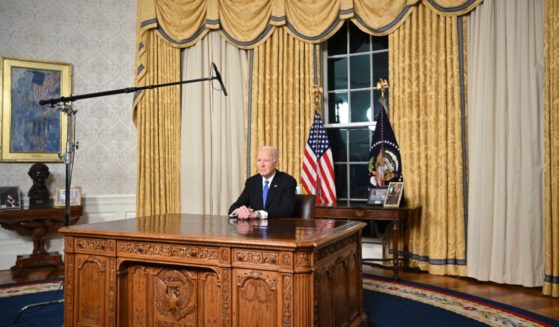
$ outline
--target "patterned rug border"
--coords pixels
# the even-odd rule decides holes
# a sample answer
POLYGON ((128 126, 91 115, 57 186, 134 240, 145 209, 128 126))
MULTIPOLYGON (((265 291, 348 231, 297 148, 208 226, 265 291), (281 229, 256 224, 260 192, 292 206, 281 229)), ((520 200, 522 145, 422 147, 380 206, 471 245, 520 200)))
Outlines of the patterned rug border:
POLYGON ((63 279, 50 279, 46 280, 42 280, 27 282, 21 282, 9 283, 0 285, 0 298, 29 294, 43 292, 61 290, 62 288, 63 279))
POLYGON ((559 322, 541 315, 508 305, 479 297, 443 288, 404 280, 396 281, 390 278, 382 276, 363 274, 363 288, 370 291, 376 291, 404 298, 434 306, 475 320, 491 326, 559 326, 559 322))

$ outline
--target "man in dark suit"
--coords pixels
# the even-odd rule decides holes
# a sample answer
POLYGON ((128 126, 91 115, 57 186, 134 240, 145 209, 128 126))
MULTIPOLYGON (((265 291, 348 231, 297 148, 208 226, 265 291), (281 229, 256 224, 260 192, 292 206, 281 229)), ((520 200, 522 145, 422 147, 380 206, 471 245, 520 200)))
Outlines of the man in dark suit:
POLYGON ((295 201, 296 187, 296 182, 294 178, 288 174, 277 170, 278 162, 278 152, 276 148, 269 146, 265 146, 259 149, 257 156, 257 166, 259 174, 253 176, 247 179, 244 189, 235 203, 233 203, 229 209, 229 215, 241 219, 258 218, 263 219, 281 217, 291 217, 293 214, 295 201))

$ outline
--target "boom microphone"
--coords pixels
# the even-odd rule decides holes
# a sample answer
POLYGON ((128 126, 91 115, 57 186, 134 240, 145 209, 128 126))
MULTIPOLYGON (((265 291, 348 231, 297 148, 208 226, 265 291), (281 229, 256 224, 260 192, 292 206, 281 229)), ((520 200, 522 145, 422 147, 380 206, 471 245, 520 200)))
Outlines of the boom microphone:
POLYGON ((215 64, 215 63, 212 62, 212 66, 214 71, 215 71, 216 78, 218 81, 225 96, 229 95, 228 94, 227 92, 224 84, 220 74, 215 64))

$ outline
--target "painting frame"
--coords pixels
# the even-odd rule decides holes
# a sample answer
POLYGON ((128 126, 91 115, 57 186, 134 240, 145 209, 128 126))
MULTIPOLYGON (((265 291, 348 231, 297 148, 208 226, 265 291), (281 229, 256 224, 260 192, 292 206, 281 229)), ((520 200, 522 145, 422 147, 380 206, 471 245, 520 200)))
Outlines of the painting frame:
MULTIPOLYGON (((82 187, 80 186, 75 186, 70 188, 70 195, 71 193, 70 202, 70 206, 77 206, 81 205, 82 201, 82 187)), ((54 207, 64 207, 65 205, 65 194, 66 190, 65 187, 58 187, 55 192, 54 203, 54 207)))
POLYGON ((384 205, 384 207, 399 207, 400 205, 401 200, 403 192, 404 184, 404 182, 390 182, 388 186, 387 194, 385 198, 384 205))
POLYGON ((47 105, 41 106, 38 101, 65 96, 70 96, 72 91, 72 65, 67 63, 0 57, 1 90, 0 95, 1 110, 0 121, 0 162, 63 162, 60 156, 64 151, 67 132, 67 116, 55 107, 47 105))
POLYGON ((0 211, 7 210, 22 210, 22 203, 20 194, 20 190, 19 186, 0 186, 0 211))

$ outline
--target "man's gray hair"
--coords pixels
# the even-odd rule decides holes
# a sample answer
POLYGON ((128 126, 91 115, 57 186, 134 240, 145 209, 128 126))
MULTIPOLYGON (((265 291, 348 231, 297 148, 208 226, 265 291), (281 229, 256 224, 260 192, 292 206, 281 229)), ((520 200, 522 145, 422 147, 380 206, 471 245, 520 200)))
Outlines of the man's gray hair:
POLYGON ((272 157, 274 161, 278 161, 279 160, 278 149, 270 145, 264 145, 258 150, 259 152, 264 150, 267 151, 271 151, 272 153, 272 157))

